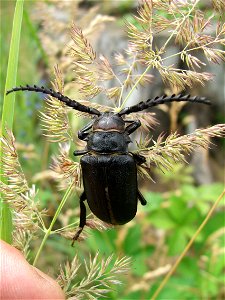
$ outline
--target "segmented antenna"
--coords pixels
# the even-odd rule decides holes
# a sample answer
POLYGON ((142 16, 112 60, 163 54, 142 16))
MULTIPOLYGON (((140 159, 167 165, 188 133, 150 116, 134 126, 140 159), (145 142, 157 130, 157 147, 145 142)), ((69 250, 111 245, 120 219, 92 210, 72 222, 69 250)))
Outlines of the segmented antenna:
POLYGON ((85 106, 78 102, 69 98, 68 97, 63 95, 59 92, 57 92, 51 89, 48 89, 42 86, 43 87, 39 87, 35 85, 33 86, 25 85, 27 86, 24 86, 16 87, 6 92, 6 96, 7 95, 13 92, 22 91, 31 91, 43 93, 51 96, 61 101, 67 105, 68 106, 76 110, 90 114, 99 115, 101 115, 101 112, 94 108, 85 106))
POLYGON ((137 104, 130 107, 127 107, 123 109, 118 113, 120 116, 128 114, 135 112, 138 112, 157 105, 166 103, 184 101, 195 103, 200 103, 209 105, 212 103, 204 97, 193 96, 180 94, 176 95, 174 94, 170 96, 164 95, 160 97, 158 96, 152 99, 148 99, 147 101, 143 102, 143 101, 137 104))

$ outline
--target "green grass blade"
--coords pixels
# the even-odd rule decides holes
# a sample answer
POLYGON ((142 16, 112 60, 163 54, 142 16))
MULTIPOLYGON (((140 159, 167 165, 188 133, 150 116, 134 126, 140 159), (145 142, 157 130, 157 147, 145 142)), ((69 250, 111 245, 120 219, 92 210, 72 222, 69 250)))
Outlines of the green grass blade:
MULTIPOLYGON (((10 47, 7 72, 6 78, 5 91, 12 88, 16 85, 17 72, 19 52, 21 27, 23 15, 23 8, 24 0, 17 0, 15 10, 13 21, 12 32, 10 47)), ((1 196, 0 209, 1 216, 0 229, 0 238, 4 240, 9 243, 13 242, 12 241, 12 217, 11 212, 9 207, 5 202, 4 204, 1 196)), ((4 92, 3 108, 2 117, 1 131, 1 135, 4 136, 6 127, 12 130, 13 124, 14 112, 15 94, 13 93, 6 97, 4 92)), ((2 158, 4 154, 0 148, 0 175, 2 172, 2 158)), ((6 182, 5 178, 1 175, 1 181, 6 182)))

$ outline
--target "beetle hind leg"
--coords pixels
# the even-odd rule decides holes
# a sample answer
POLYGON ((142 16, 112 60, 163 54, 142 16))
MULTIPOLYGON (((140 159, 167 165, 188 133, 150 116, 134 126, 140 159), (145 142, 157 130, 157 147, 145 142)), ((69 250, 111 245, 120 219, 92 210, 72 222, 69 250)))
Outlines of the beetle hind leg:
POLYGON ((84 202, 86 200, 86 196, 85 192, 83 192, 80 197, 80 220, 79 227, 73 238, 72 246, 73 246, 75 241, 78 240, 78 239, 80 235, 83 230, 83 229, 86 224, 86 208, 84 202))
POLYGON ((143 206, 147 204, 147 201, 146 200, 139 190, 137 190, 137 197, 140 201, 143 206))

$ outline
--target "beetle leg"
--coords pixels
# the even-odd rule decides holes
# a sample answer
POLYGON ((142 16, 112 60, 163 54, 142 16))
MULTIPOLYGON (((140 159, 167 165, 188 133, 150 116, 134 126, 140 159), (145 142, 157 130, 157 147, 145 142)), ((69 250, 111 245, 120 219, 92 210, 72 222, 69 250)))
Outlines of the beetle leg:
POLYGON ((73 246, 75 241, 79 238, 80 235, 83 230, 83 229, 86 224, 86 208, 84 202, 86 200, 86 196, 85 192, 83 192, 80 197, 80 220, 79 227, 76 233, 73 238, 72 246, 73 246))
POLYGON ((89 134, 88 130, 92 128, 90 127, 92 127, 95 120, 93 120, 90 122, 79 131, 78 132, 78 138, 81 140, 86 140, 88 135, 89 135, 89 134))
POLYGON ((130 152, 133 156, 135 161, 137 164, 138 165, 140 165, 146 162, 146 158, 143 156, 139 154, 130 152))
POLYGON ((143 206, 147 204, 147 201, 146 200, 139 190, 137 190, 137 197, 140 201, 143 206))
POLYGON ((137 121, 134 121, 129 125, 126 127, 125 131, 129 134, 133 133, 138 128, 141 126, 141 122, 139 120, 135 120, 137 121))
POLYGON ((75 156, 84 155, 82 154, 87 154, 88 152, 88 150, 84 149, 82 150, 77 150, 73 152, 73 155, 75 156))

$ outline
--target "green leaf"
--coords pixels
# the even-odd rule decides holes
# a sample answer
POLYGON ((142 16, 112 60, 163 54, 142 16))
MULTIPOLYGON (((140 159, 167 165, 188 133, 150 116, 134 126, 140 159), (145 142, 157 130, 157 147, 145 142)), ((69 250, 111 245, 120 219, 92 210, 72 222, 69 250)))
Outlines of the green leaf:
MULTIPOLYGON (((156 299, 161 300, 197 300, 196 295, 192 290, 192 281, 190 277, 191 283, 188 279, 174 276, 175 277, 170 278, 170 284, 165 286, 160 293, 158 298, 156 299)), ((145 299, 151 299, 154 289, 155 291, 155 287, 154 286, 149 294, 145 299)))
POLYGON ((105 231, 100 231, 92 229, 88 230, 89 234, 88 238, 86 241, 90 249, 93 249, 95 252, 101 249, 101 252, 110 255, 111 253, 116 251, 115 239, 116 239, 117 234, 115 229, 113 228, 112 228, 105 231))
POLYGON ((176 221, 176 223, 180 224, 184 223, 181 221, 183 221, 187 214, 189 210, 190 209, 186 206, 188 205, 182 201, 182 198, 176 196, 172 196, 170 199, 170 205, 168 209, 168 212, 172 219, 176 221))
POLYGON ((195 205, 201 213, 202 216, 206 215, 209 210, 210 206, 209 203, 207 203, 201 199, 197 200, 196 199, 195 205))
POLYGON ((169 253, 171 255, 176 255, 182 252, 184 249, 186 245, 188 240, 183 231, 182 228, 181 228, 173 231, 171 235, 168 237, 169 253))
POLYGON ((141 229, 140 224, 138 224, 130 228, 129 229, 127 233, 123 244, 124 250, 126 255, 133 255, 141 250, 140 248, 141 246, 141 229))
POLYGON ((197 188, 192 185, 185 185, 181 186, 182 199, 187 202, 193 201, 193 200, 201 198, 201 194, 199 194, 199 192, 197 188))
MULTIPOLYGON (((224 189, 224 184, 222 183, 213 183, 215 184, 207 185, 203 185, 198 188, 198 194, 202 200, 208 201, 212 201, 214 202, 219 196, 224 189)), ((224 205, 225 204, 224 200, 223 202, 222 200, 220 205, 224 205)))
POLYGON ((213 232, 214 232, 218 230, 219 228, 223 228, 224 226, 224 211, 219 211, 221 212, 218 212, 210 218, 206 226, 203 228, 202 233, 206 240, 213 232))
MULTIPOLYGON (((194 224, 189 224, 191 225, 186 224, 188 225, 182 227, 183 233, 188 239, 191 239, 194 234, 195 234, 196 230, 196 229, 198 226, 194 226, 194 224)), ((200 232, 196 238, 195 240, 196 244, 197 242, 201 242, 203 238, 203 236, 201 232, 200 232)), ((200 225, 201 222, 199 222, 199 226, 200 225)))
POLYGON ((152 192, 147 192, 149 193, 145 193, 144 196, 146 200, 148 203, 149 204, 143 207, 143 208, 145 211, 149 211, 151 212, 159 208, 160 208, 161 203, 165 200, 160 193, 152 192))
POLYGON ((137 276, 142 276, 148 271, 149 271, 147 263, 146 263, 148 258, 150 257, 152 253, 152 249, 148 250, 150 251, 142 252, 142 250, 138 253, 136 253, 132 260, 132 273, 137 276))
POLYGON ((142 299, 143 295, 143 291, 139 291, 141 290, 133 292, 132 292, 127 295, 125 295, 123 296, 123 300, 137 300, 142 299))
POLYGON ((195 224, 200 225, 199 220, 200 222, 201 216, 201 215, 197 208, 195 207, 187 207, 186 214, 183 221, 184 221, 183 224, 190 225, 191 227, 195 227, 193 225, 195 224))
POLYGON ((176 227, 176 223, 174 221, 171 217, 166 210, 161 210, 159 211, 153 212, 149 217, 149 222, 155 226, 156 227, 162 229, 171 229, 176 227))
POLYGON ((225 268, 225 258, 224 260, 225 253, 225 249, 222 249, 221 247, 221 253, 217 254, 216 256, 216 258, 214 253, 210 253, 209 262, 209 266, 210 268, 209 273, 216 277, 219 281, 219 276, 222 275, 225 268))
POLYGON ((196 260, 191 257, 186 256, 182 261, 179 266, 177 271, 180 277, 185 277, 192 285, 193 286, 196 281, 196 276, 199 276, 200 274, 200 270, 198 264, 196 264, 196 260))

